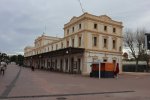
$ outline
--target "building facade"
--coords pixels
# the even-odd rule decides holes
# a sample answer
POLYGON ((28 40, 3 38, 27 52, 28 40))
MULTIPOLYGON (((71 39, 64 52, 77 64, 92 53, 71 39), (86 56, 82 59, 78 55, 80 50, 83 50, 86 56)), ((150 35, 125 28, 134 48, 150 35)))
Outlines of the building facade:
POLYGON ((71 73, 88 74, 92 71, 90 66, 92 62, 98 62, 96 61, 105 62, 119 63, 120 71, 122 70, 122 43, 123 39, 122 32, 123 25, 122 27, 122 22, 115 21, 113 20, 109 17, 105 15, 98 16, 92 15, 88 13, 84 13, 84 14, 78 17, 73 17, 68 23, 64 25, 64 37, 60 38, 48 36, 43 35, 37 38, 34 43, 34 47, 26 47, 24 50, 25 62, 24 60, 25 65, 29 66, 33 66, 37 68, 44 68, 56 71, 66 72, 71 73))

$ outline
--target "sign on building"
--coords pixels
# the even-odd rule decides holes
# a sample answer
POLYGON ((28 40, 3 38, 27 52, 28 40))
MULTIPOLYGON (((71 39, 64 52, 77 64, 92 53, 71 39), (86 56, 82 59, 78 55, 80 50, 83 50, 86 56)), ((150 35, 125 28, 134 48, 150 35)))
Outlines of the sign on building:
POLYGON ((150 51, 150 33, 146 33, 145 36, 145 43, 146 49, 149 49, 150 51))

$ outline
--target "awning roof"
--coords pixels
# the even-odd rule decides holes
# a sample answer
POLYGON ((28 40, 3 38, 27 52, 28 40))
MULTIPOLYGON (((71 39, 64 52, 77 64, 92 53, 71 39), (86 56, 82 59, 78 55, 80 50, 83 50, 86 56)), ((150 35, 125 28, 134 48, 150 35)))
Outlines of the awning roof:
POLYGON ((26 57, 26 58, 35 57, 48 57, 46 56, 52 57, 61 56, 74 54, 81 53, 83 53, 85 49, 83 48, 67 47, 69 48, 60 49, 53 51, 48 52, 39 54, 26 57))

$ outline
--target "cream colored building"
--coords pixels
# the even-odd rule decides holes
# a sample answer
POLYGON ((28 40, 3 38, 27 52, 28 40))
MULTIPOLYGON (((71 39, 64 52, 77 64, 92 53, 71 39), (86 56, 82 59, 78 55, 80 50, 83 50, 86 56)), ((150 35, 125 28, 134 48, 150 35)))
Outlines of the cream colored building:
POLYGON ((78 17, 73 17, 68 23, 64 25, 64 37, 62 38, 53 37, 49 36, 45 36, 44 34, 36 39, 34 43, 35 47, 27 47, 24 49, 25 63, 28 66, 33 66, 37 68, 45 68, 49 69, 63 72, 78 73, 85 74, 89 74, 91 70, 90 66, 92 61, 93 62, 97 61, 106 62, 119 63, 120 70, 121 72, 122 66, 122 43, 123 39, 122 34, 122 22, 112 20, 111 18, 105 15, 98 16, 92 15, 88 13, 84 13, 84 14, 78 17))

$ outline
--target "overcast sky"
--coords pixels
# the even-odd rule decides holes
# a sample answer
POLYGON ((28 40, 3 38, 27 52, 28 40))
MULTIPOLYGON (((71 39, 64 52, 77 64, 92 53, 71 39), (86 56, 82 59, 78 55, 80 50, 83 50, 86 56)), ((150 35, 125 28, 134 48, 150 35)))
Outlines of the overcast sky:
MULTIPOLYGON (((45 25, 46 27, 46 35, 57 36, 62 38, 64 33, 63 28, 64 24, 68 22, 73 16, 80 16, 82 13, 78 0, 0 0, 0 52, 4 52, 10 54, 20 53, 23 52, 24 47, 28 45, 33 45, 35 38, 39 37, 44 31, 45 33, 45 25)), ((81 0, 81 2, 85 11, 98 16, 100 15, 104 15, 105 14, 111 17, 112 19, 123 22, 124 28, 130 28, 135 29, 141 27, 143 27, 150 31, 150 0, 81 0)))

